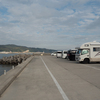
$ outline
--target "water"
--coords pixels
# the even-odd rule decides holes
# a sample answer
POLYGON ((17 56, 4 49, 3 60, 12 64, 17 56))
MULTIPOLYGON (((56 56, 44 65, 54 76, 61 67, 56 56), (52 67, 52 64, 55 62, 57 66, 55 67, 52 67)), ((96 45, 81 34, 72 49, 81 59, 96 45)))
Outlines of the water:
MULTIPOLYGON (((14 65, 1 65, 0 63, 0 77, 3 73, 4 75, 4 70, 9 71, 12 67, 14 65)), ((14 54, 0 54, 0 59, 4 58, 2 57, 7 57, 15 55, 18 55, 16 54, 12 53, 14 54)))

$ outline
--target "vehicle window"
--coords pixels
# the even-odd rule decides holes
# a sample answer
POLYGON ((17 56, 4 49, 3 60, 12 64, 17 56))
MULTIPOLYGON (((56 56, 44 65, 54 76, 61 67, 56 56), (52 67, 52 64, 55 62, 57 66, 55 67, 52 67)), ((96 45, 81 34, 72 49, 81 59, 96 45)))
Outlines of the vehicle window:
POLYGON ((89 53, 88 52, 88 50, 82 50, 82 55, 89 53))
POLYGON ((93 51, 100 51, 100 47, 95 47, 94 46, 93 51))
POLYGON ((75 54, 76 52, 77 51, 73 50, 69 52, 72 54, 75 54))
POLYGON ((82 51, 80 48, 76 53, 76 54, 80 54, 82 51))
POLYGON ((59 53, 63 53, 61 52, 56 52, 59 53))

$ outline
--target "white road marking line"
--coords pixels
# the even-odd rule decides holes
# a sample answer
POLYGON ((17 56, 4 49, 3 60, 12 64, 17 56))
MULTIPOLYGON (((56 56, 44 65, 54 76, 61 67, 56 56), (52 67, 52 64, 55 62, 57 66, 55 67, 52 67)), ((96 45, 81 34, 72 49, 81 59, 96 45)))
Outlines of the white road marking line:
POLYGON ((53 75, 50 71, 49 69, 42 58, 43 57, 40 57, 46 68, 52 78, 58 89, 62 96, 64 100, 70 100, 68 98, 59 84, 53 75))
POLYGON ((96 70, 100 70, 100 69, 93 67, 86 65, 81 65, 83 66, 91 68, 96 70))

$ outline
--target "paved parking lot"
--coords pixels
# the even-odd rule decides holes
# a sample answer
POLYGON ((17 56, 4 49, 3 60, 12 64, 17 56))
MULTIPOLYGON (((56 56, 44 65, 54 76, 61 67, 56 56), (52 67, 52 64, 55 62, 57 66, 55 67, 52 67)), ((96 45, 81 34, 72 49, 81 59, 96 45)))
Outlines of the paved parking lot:
POLYGON ((69 61, 66 59, 57 58, 54 56, 35 56, 33 59, 27 66, 24 70, 16 79, 5 92, 1 97, 0 100, 100 100, 100 63, 84 64, 79 63, 74 61, 69 61))

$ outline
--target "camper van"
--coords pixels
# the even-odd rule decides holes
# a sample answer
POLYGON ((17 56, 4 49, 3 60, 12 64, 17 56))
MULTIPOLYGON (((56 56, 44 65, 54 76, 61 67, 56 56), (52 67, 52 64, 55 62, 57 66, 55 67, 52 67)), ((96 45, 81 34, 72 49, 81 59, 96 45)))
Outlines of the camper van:
POLYGON ((57 51, 56 56, 57 58, 61 58, 62 54, 62 51, 57 51))
POLYGON ((63 50, 62 53, 62 58, 66 59, 67 57, 67 51, 63 50))
POLYGON ((85 43, 79 47, 76 47, 77 51, 76 55, 75 56, 75 60, 81 62, 87 63, 94 62, 100 62, 100 43, 95 41, 93 42, 85 43))

